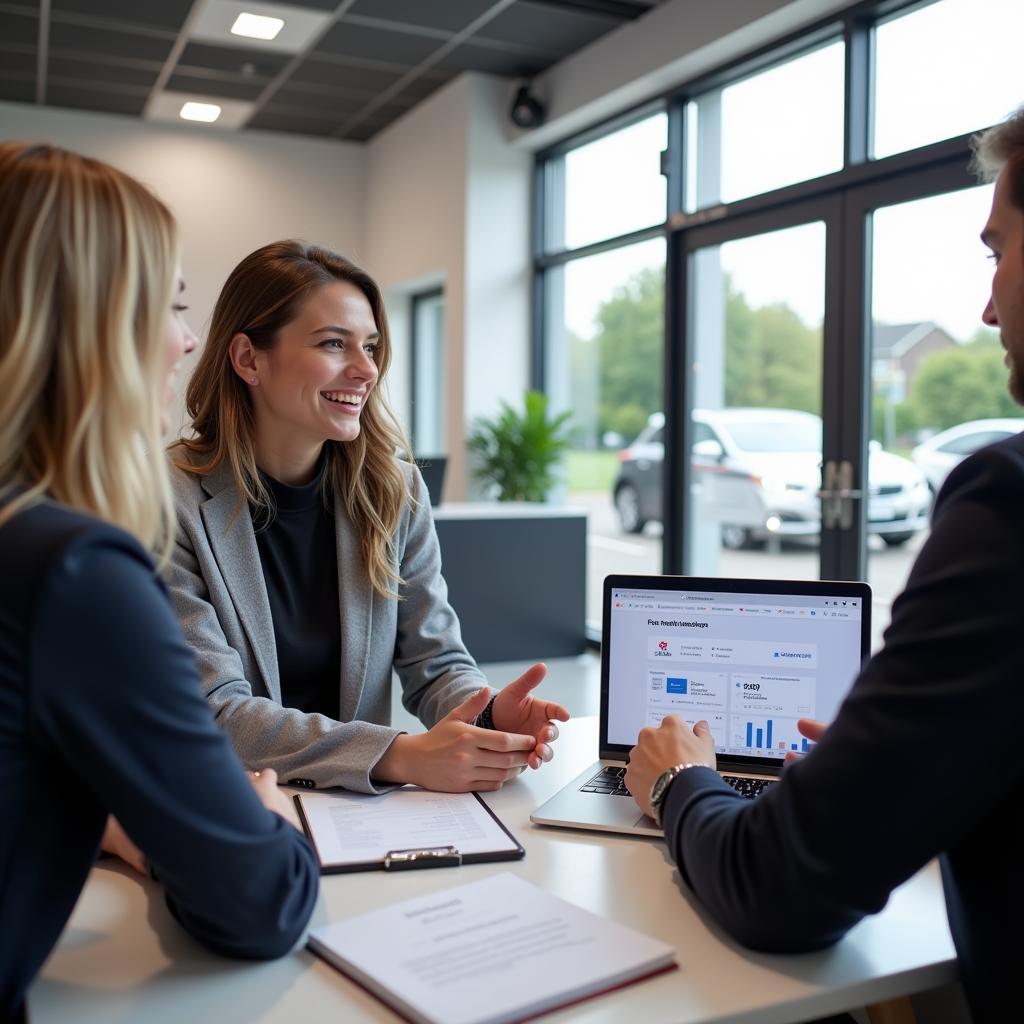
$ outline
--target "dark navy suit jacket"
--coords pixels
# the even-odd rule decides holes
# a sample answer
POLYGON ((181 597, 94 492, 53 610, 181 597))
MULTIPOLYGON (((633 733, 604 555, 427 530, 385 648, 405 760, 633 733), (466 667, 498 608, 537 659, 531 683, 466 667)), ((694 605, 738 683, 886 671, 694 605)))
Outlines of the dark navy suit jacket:
POLYGON ((94 861, 107 814, 115 814, 165 887, 169 906, 182 925, 209 948, 231 956, 259 959, 283 954, 298 940, 315 904, 320 870, 307 839, 262 806, 203 699, 193 654, 185 644, 166 593, 145 550, 125 532, 50 502, 18 513, 0 529, 0 1021, 20 1016, 26 989, 59 936, 94 861))
POLYGON ((770 951, 807 951, 834 943, 863 916, 882 909, 891 891, 936 855, 941 855, 949 918, 967 996, 976 1022, 1019 1019, 1018 992, 1024 961, 1024 645, 1024 433, 977 453, 954 469, 936 502, 932 533, 912 569, 906 589, 895 602, 884 648, 867 663, 822 742, 801 762, 787 769, 781 782, 753 803, 741 799, 709 769, 692 769, 678 776, 666 798, 665 833, 679 872, 714 916, 743 944, 770 951))

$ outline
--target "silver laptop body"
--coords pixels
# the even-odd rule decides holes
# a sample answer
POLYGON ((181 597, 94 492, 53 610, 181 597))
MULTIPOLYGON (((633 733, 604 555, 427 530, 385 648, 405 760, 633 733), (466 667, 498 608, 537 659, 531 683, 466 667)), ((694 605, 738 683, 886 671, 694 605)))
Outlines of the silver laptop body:
POLYGON ((832 720, 869 651, 871 598, 869 585, 859 582, 797 581, 610 575, 604 581, 599 758, 531 815, 536 824, 654 836, 662 833, 629 796, 614 795, 588 783, 605 768, 624 769, 641 727, 658 724, 666 714, 676 714, 691 726, 700 719, 708 721, 715 739, 718 771, 725 777, 777 780, 788 751, 806 752, 812 746, 797 732, 797 718, 832 720))

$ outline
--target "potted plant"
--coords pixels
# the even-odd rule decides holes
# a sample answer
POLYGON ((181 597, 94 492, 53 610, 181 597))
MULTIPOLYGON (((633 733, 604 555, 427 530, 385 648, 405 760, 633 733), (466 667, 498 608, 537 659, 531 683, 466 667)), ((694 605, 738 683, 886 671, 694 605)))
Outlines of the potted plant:
POLYGON ((572 414, 567 411, 555 416, 549 416, 547 396, 538 391, 528 391, 525 396, 524 411, 520 412, 504 401, 497 417, 477 419, 469 441, 470 450, 478 456, 478 464, 473 475, 495 487, 499 501, 527 501, 542 502, 556 482, 555 470, 570 444, 569 420, 572 414))

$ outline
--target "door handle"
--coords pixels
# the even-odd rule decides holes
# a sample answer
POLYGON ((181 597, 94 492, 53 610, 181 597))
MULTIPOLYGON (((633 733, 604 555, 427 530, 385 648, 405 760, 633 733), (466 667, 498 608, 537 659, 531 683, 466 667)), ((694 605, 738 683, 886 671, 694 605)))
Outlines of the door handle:
POLYGON ((853 487, 853 464, 847 460, 837 462, 831 460, 825 463, 823 470, 823 487, 818 493, 821 500, 821 509, 822 521, 825 528, 851 529, 853 525, 854 517, 854 501, 863 498, 863 491, 853 487))

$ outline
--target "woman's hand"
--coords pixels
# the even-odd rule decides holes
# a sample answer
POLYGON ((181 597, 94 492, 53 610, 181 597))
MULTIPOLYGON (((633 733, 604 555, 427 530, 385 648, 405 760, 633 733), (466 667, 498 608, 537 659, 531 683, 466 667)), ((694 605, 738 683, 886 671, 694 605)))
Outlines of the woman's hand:
POLYGON ((479 728, 473 724, 490 699, 490 688, 484 687, 425 733, 398 735, 372 771, 374 782, 411 783, 430 790, 446 792, 493 791, 522 771, 536 745, 535 736, 479 728))
POLYGON ((297 830, 302 830, 292 799, 278 788, 278 777, 276 771, 272 769, 262 769, 246 773, 259 799, 268 810, 280 816, 297 830))
POLYGON ((148 874, 146 859, 140 849, 131 841, 118 821, 113 815, 109 814, 101 842, 101 851, 118 857, 135 870, 144 875, 148 874))
POLYGON ((546 676, 546 665, 539 663, 530 667, 524 674, 501 690, 496 698, 492 711, 493 722, 496 729, 531 735, 535 742, 527 760, 529 767, 536 769, 553 757, 549 744, 557 738, 558 730, 553 721, 568 721, 570 716, 566 708, 559 704, 533 697, 530 692, 539 685, 546 676))
POLYGON ((688 763, 703 764, 715 770, 716 760, 714 741, 707 721, 698 721, 691 730, 676 715, 666 715, 658 728, 644 727, 640 731, 637 745, 631 750, 624 784, 646 815, 653 816, 650 801, 651 788, 658 777, 666 770, 676 765, 688 763))
MULTIPOLYGON (((797 725, 799 732, 809 740, 816 743, 820 741, 828 727, 828 723, 824 723, 820 721, 808 719, 799 719, 797 725)), ((785 761, 787 764, 801 759, 804 755, 798 752, 792 751, 788 751, 785 757, 785 761)))

